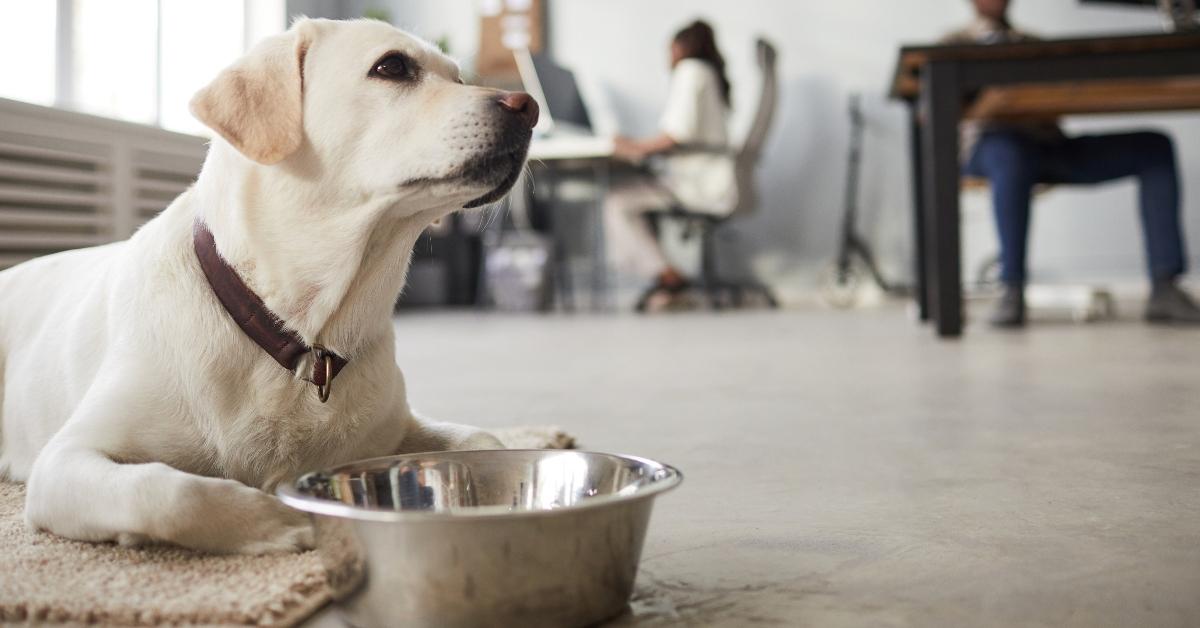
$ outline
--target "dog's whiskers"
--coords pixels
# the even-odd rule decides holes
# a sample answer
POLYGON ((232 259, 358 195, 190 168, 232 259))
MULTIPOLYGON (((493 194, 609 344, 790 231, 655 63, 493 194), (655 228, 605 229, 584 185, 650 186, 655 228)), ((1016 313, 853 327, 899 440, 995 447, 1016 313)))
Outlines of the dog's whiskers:
POLYGON ((529 162, 526 162, 522 167, 522 178, 524 181, 524 186, 531 196, 535 195, 536 187, 536 179, 535 181, 533 170, 529 162))
POLYGON ((485 220, 481 230, 483 231, 487 231, 493 222, 504 210, 508 204, 504 202, 498 201, 488 205, 484 208, 485 216, 485 220))

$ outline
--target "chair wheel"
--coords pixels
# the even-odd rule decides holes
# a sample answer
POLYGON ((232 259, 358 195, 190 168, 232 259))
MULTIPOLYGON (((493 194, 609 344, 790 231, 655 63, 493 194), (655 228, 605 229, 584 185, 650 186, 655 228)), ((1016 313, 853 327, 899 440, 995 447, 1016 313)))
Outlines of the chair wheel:
POLYGON ((847 309, 853 307, 858 301, 866 275, 858 264, 852 262, 843 268, 835 261, 824 266, 818 275, 819 295, 824 302, 832 307, 839 309, 847 309))
POLYGON ((636 313, 643 314, 647 312, 650 299, 655 293, 655 288, 650 288, 643 291, 639 296, 635 304, 634 309, 636 313))

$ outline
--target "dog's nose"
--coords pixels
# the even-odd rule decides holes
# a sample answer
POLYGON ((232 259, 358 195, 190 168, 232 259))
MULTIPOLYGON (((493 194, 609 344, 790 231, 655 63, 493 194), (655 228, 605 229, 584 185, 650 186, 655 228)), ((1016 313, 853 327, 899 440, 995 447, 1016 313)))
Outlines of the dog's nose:
POLYGON ((504 108, 516 114, 531 128, 535 126, 539 117, 539 107, 535 99, 527 93, 521 92, 508 92, 499 98, 498 102, 504 108))

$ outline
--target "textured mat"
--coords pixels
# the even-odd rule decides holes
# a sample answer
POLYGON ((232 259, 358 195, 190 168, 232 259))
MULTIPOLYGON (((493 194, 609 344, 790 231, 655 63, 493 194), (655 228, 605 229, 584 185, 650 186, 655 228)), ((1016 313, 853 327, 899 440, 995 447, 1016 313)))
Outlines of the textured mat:
MULTIPOLYGON (((0 623, 8 624, 201 625, 295 625, 327 602, 328 594, 320 562, 315 553, 265 556, 213 556, 172 547, 124 548, 115 545, 77 542, 30 530, 23 524, 24 485, 0 482, 0 623)), ((492 430, 508 448, 571 448, 575 440, 556 428, 535 426, 492 430)))

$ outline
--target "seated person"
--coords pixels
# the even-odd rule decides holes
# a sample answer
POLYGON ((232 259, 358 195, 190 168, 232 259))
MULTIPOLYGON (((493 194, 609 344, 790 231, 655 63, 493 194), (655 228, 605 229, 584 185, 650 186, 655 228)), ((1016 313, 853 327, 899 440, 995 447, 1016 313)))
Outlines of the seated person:
MULTIPOLYGON (((993 122, 963 126, 965 174, 988 179, 992 192, 995 218, 1000 242, 1001 279, 1006 288, 990 320, 996 327, 1019 327, 1025 324, 1024 286, 1026 279, 1026 255, 1032 191, 1036 183, 1093 184, 1131 176, 1139 178, 1141 220, 1152 288, 1145 315, 1150 322, 1200 324, 1200 309, 1176 283, 1186 270, 1185 249, 1180 224, 1180 186, 1173 144, 1169 136, 1153 131, 1067 137, 1053 120, 1041 123, 1009 123, 993 122)), ((977 16, 972 24, 944 39, 945 43, 1001 43, 1034 39, 1012 27, 1007 18, 1008 0, 973 0, 977 16)))
POLYGON ((605 200, 606 233, 612 259, 623 269, 652 278, 662 293, 677 293, 687 288, 687 281, 666 257, 644 214, 649 211, 664 210, 676 204, 690 211, 723 215, 733 211, 737 198, 734 158, 730 153, 727 124, 730 102, 730 85, 712 28, 704 21, 695 21, 676 34, 670 46, 672 73, 668 98, 657 135, 645 139, 615 138, 616 157, 639 162, 652 155, 664 155, 661 172, 653 177, 645 177, 615 184, 605 200))

